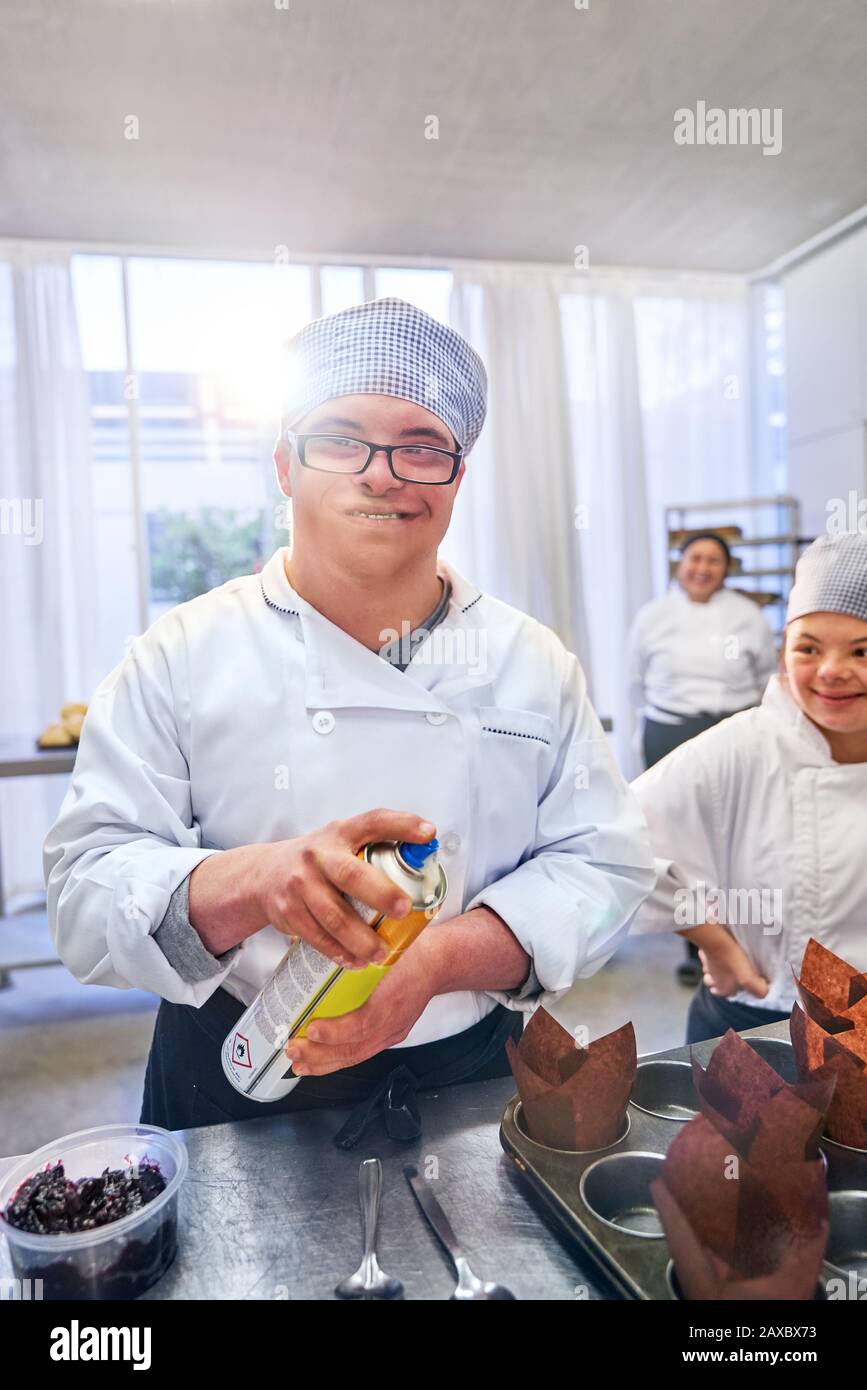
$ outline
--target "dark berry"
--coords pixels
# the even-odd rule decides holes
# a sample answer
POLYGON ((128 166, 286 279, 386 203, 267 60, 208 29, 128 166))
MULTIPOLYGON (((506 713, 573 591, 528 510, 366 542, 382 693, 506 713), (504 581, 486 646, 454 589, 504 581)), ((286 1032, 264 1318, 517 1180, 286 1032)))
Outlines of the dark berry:
POLYGON ((74 1183, 66 1178, 63 1163, 59 1162, 26 1179, 8 1203, 4 1215, 9 1224, 30 1233, 51 1234, 90 1230, 118 1220, 138 1210, 159 1195, 167 1187, 158 1164, 145 1158, 140 1161, 137 1175, 133 1167, 113 1170, 106 1168, 100 1177, 83 1178, 74 1183))

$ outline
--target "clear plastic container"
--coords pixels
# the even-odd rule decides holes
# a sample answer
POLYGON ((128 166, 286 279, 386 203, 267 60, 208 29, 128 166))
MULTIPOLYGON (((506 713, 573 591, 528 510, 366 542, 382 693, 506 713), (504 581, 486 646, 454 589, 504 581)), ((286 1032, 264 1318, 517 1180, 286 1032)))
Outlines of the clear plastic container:
POLYGON ((7 1239, 15 1277, 43 1281, 42 1296, 46 1299, 127 1299, 136 1297, 160 1279, 176 1254, 178 1194, 189 1167, 186 1147, 173 1133, 155 1126, 128 1123, 102 1126, 68 1135, 46 1145, 16 1163, 0 1180, 0 1229, 7 1239), (18 1229, 2 1218, 2 1212, 26 1178, 62 1160, 67 1178, 99 1177, 105 1168, 123 1169, 146 1158, 158 1164, 167 1186, 157 1197, 132 1214, 93 1230, 66 1234, 34 1234, 18 1229))

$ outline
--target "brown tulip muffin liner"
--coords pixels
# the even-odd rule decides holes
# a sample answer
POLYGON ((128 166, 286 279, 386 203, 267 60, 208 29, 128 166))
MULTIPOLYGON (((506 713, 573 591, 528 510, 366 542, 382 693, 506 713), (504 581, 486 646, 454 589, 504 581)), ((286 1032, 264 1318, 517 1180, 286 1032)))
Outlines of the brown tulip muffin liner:
POLYGON ((693 1077, 701 1114, 685 1125, 668 1150, 661 1175, 651 1186, 684 1297, 703 1300, 758 1299, 812 1299, 815 1293, 828 1239, 827 1173, 817 1148, 836 1083, 832 1076, 790 1086, 734 1030, 729 1030, 713 1052, 706 1071, 692 1058, 693 1077))
POLYGON ((817 1159, 819 1152, 819 1141, 834 1090, 834 1078, 815 1079, 790 1086, 738 1033, 730 1029, 715 1049, 706 1070, 692 1057, 693 1080, 701 1111, 738 1152, 755 1164, 774 1161, 795 1162, 817 1159))
POLYGON ((521 1098, 524 1121, 528 1135, 536 1142, 555 1149, 586 1151, 611 1146, 623 1135, 629 1098, 635 1079, 637 1060, 635 1033, 631 1022, 585 1046, 577 1045, 574 1036, 541 1006, 534 1013, 517 1046, 509 1039, 505 1047, 521 1098))
POLYGON ((825 1133, 835 1142, 867 1150, 867 976, 811 937, 804 954, 800 976, 794 977, 802 1004, 794 1006, 790 1022, 790 1035, 800 1076, 806 1081, 833 1082, 835 1087, 828 1111, 825 1133))

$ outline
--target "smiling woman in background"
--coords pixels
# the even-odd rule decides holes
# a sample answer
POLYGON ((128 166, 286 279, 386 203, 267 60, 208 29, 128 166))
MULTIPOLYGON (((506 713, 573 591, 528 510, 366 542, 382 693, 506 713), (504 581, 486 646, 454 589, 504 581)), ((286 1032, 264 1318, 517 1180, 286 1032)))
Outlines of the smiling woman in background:
POLYGON ((636 922, 635 931, 678 930, 700 948, 705 980, 690 1003, 688 1043, 787 1018, 796 997, 793 979, 811 935, 862 971, 867 968, 867 933, 864 929, 864 847, 867 842, 867 535, 851 534, 817 539, 800 559, 788 607, 782 672, 770 678, 760 707, 741 713, 699 736, 638 778, 633 787, 650 826, 658 883, 636 922))
POLYGON ((644 714, 643 745, 645 767, 651 767, 676 747, 734 713, 756 704, 777 662, 773 635, 753 600, 723 587, 732 558, 726 541, 716 533, 708 532, 692 536, 683 544, 674 582, 666 594, 640 608, 629 635, 629 673, 631 697, 644 714))

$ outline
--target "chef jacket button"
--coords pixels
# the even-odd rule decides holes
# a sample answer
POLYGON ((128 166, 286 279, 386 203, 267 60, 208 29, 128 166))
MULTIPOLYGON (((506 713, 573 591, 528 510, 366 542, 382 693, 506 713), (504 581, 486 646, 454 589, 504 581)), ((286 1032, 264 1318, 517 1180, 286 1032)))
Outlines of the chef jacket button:
POLYGON ((461 845, 461 840, 459 835, 455 832, 449 831, 443 837, 441 843, 444 852, 451 855, 457 853, 461 845))
POLYGON ((432 725, 440 725, 445 722, 448 717, 446 713, 430 711, 426 715, 426 720, 432 725))
POLYGON ((328 734, 333 731, 336 722, 334 716, 330 711, 324 710, 319 710, 313 717, 312 722, 314 730, 318 733, 323 734, 328 734))

